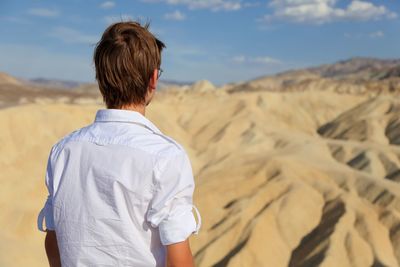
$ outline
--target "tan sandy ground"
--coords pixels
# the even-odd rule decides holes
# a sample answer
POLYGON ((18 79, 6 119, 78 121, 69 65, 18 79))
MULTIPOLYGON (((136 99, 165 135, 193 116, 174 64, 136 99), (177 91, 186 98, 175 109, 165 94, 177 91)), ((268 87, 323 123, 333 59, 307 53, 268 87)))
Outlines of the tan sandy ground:
MULTIPOLYGON (((194 200, 202 216, 203 223, 199 235, 190 237, 197 266, 370 266, 398 266, 400 261, 400 153, 399 98, 384 96, 373 99, 363 96, 307 91, 297 93, 249 92, 228 93, 209 87, 159 93, 146 112, 146 116, 164 132, 183 144, 190 155, 197 185, 194 200)), ((103 106, 94 104, 68 104, 45 102, 0 109, 0 166, 1 170, 0 179, 0 266, 46 266, 46 259, 43 246, 44 234, 35 229, 37 214, 44 203, 46 194, 44 176, 47 158, 51 146, 64 135, 93 121, 96 110, 103 106)))

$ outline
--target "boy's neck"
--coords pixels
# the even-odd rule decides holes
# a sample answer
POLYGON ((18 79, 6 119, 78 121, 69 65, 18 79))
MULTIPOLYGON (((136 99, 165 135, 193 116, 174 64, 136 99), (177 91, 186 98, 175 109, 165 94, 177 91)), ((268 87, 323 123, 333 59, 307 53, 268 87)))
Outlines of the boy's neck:
POLYGON ((140 113, 144 116, 145 116, 145 110, 146 106, 144 105, 126 105, 128 106, 123 106, 119 109, 128 110, 130 110, 139 112, 140 113))

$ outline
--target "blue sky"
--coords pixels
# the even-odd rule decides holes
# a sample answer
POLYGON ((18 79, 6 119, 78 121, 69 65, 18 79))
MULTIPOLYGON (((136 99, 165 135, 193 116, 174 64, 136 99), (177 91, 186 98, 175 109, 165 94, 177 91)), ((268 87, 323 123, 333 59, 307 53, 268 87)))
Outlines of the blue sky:
POLYGON ((0 0, 0 70, 15 76, 25 78, 35 78, 40 77, 90 82, 94 81, 94 67, 92 63, 92 57, 94 46, 107 26, 116 21, 131 19, 151 22, 151 31, 168 45, 163 54, 163 79, 190 81, 207 79, 217 84, 247 80, 260 76, 290 69, 311 66, 359 56, 385 58, 400 58, 400 0, 289 0, 254 1, 246 0, 119 0, 111 1, 83 0, 0 0))

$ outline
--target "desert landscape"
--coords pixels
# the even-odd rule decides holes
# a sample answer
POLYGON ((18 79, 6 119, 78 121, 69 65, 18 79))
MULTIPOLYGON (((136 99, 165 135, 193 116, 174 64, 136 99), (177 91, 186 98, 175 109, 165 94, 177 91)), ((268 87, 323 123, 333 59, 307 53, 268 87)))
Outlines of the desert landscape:
MULTIPOLYGON (((244 82, 228 84, 218 87, 207 81, 199 81, 191 85, 169 84, 162 86, 146 111, 146 116, 166 134, 174 138, 184 146, 190 156, 196 182, 194 201, 202 216, 202 226, 198 235, 189 237, 197 267, 296 266, 400 266, 400 60, 384 60, 365 58, 355 58, 335 63, 306 69, 289 71, 244 82)), ((93 122, 96 111, 104 107, 101 96, 95 84, 80 84, 72 88, 56 84, 24 81, 0 72, 0 169, 0 206, 2 215, 0 219, 0 266, 46 266, 47 262, 44 247, 44 233, 38 231, 36 225, 37 216, 47 196, 44 178, 47 159, 51 146, 66 134, 93 122)))

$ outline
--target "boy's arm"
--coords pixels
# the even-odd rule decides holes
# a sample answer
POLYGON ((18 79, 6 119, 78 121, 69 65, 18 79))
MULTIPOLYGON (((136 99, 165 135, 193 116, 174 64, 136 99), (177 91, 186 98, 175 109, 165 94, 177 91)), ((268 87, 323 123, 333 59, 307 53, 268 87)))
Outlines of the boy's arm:
POLYGON ((194 267, 194 264, 192 255, 189 242, 189 238, 184 241, 180 242, 169 245, 166 246, 167 250, 167 254, 166 267, 194 267))
POLYGON ((50 267, 61 267, 61 263, 59 251, 57 243, 57 240, 55 231, 51 230, 47 230, 46 233, 45 244, 45 248, 50 267))
POLYGON ((200 214, 193 204, 193 194, 195 186, 193 174, 190 161, 185 151, 170 155, 160 156, 154 171, 155 184, 154 185, 154 195, 150 203, 146 218, 153 228, 158 227, 161 244, 167 247, 167 267, 193 267, 194 265, 188 238, 191 234, 198 234, 201 224, 200 214), (198 218, 198 223, 191 210, 195 208, 198 218))

